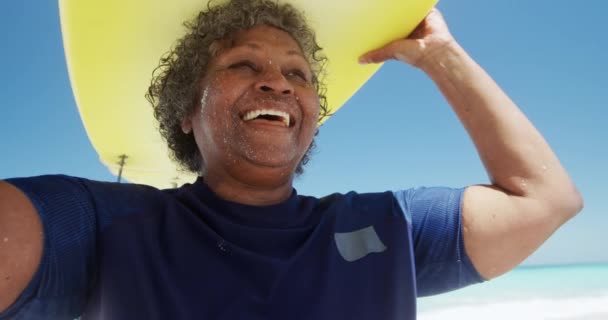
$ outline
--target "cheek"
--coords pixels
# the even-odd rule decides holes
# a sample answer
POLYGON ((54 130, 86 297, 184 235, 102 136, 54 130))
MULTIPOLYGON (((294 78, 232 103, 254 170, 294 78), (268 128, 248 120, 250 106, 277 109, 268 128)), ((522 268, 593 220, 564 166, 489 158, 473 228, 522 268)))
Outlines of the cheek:
POLYGON ((312 121, 316 124, 319 118, 320 112, 320 101, 318 96, 314 90, 312 90, 303 94, 298 95, 296 99, 298 100, 302 108, 306 122, 312 121))
POLYGON ((229 112, 227 105, 229 104, 229 100, 226 95, 230 93, 225 92, 221 89, 217 89, 217 86, 213 87, 208 86, 203 89, 201 94, 201 98, 199 102, 200 106, 199 118, 204 130, 208 130, 212 127, 216 126, 221 123, 218 121, 226 120, 227 113, 229 112))
POLYGON ((217 140, 217 136, 221 131, 222 123, 218 120, 224 118, 220 112, 223 108, 218 108, 217 98, 217 92, 207 86, 201 93, 201 97, 199 102, 199 106, 195 112, 193 119, 193 124, 199 133, 198 138, 200 144, 202 144, 202 147, 207 148, 214 143, 211 141, 217 140))
POLYGON ((304 114, 301 131, 302 137, 301 144, 307 148, 309 147, 313 140, 317 131, 320 111, 320 107, 319 100, 315 92, 314 94, 310 94, 306 96, 300 96, 299 99, 304 114))
POLYGON ((201 95, 201 98, 199 102, 200 104, 200 111, 202 114, 205 108, 209 103, 209 91, 210 91, 209 87, 205 87, 201 95))

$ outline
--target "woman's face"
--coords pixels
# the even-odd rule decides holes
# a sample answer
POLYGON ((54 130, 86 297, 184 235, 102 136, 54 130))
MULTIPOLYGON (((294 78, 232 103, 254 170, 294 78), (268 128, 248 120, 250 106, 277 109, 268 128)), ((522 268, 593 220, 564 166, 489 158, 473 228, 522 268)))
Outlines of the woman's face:
POLYGON ((281 174, 291 176, 310 145, 315 134, 319 113, 319 99, 312 81, 313 74, 297 42, 287 33, 279 29, 263 25, 235 33, 230 39, 216 43, 214 55, 200 84, 201 96, 200 104, 191 117, 184 122, 184 126, 192 128, 208 174, 213 174, 214 170, 242 170, 246 168, 277 168, 281 174))

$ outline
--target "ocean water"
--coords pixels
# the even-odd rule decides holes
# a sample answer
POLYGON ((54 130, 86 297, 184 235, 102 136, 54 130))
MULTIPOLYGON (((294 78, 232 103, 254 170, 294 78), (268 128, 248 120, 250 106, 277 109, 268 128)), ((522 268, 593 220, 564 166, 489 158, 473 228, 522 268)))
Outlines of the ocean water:
POLYGON ((573 265, 538 267, 521 267, 494 280, 445 294, 418 299, 418 320, 456 319, 529 320, 608 320, 608 264, 588 264, 586 265, 573 265))

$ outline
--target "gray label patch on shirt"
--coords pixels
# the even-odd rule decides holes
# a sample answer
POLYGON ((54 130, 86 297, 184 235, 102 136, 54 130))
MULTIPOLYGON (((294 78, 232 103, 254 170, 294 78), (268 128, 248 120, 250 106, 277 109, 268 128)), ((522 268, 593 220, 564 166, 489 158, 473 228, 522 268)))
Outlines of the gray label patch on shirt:
POLYGON ((353 262, 366 256, 371 253, 377 253, 384 252, 387 248, 382 242, 378 236, 373 226, 369 226, 369 227, 351 232, 341 233, 335 233, 334 237, 339 252, 344 259, 349 262, 353 262))

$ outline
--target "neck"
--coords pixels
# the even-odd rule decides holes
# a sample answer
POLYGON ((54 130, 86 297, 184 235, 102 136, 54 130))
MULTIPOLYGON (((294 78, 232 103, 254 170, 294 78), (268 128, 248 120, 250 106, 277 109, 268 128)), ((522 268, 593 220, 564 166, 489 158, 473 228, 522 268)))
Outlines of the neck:
POLYGON ((274 172, 269 172, 243 177, 242 174, 237 177, 228 174, 220 175, 211 172, 204 176, 206 183, 210 189, 222 199, 234 202, 248 205, 261 206, 273 205, 284 201, 290 197, 293 191, 292 183, 293 181, 293 173, 286 174, 274 172), (278 177, 273 179, 268 177, 278 177))

